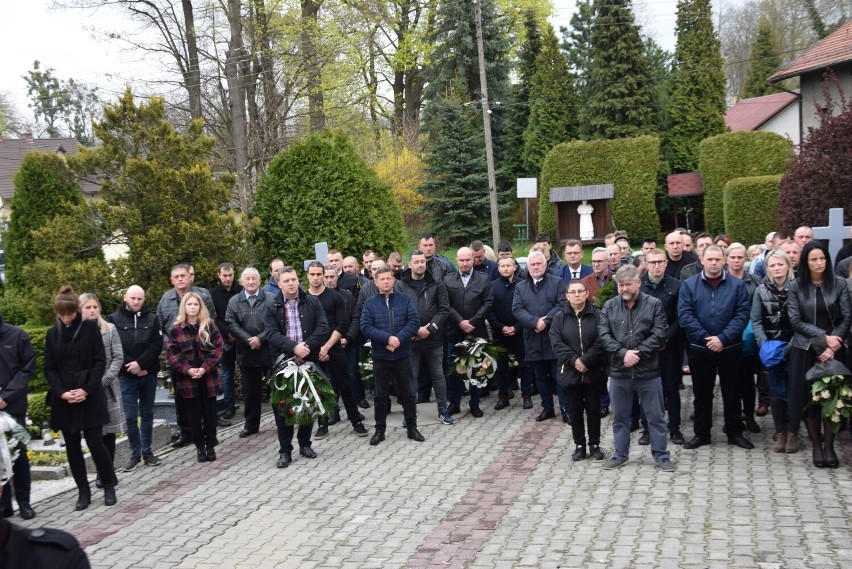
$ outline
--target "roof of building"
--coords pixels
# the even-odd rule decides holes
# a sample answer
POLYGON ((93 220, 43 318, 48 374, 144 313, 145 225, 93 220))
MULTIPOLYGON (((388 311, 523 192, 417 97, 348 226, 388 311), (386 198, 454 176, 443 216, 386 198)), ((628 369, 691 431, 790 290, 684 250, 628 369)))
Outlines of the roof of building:
POLYGON ((852 20, 810 48, 797 58, 781 67, 776 73, 767 80, 771 83, 798 76, 808 72, 815 71, 852 60, 852 20))
POLYGON ((789 105, 798 99, 798 95, 788 92, 782 92, 769 95, 741 100, 727 110, 724 120, 731 131, 752 131, 757 129, 789 105))
MULTIPOLYGON (((6 205, 14 193, 13 179, 19 169, 25 155, 28 151, 33 150, 47 153, 54 152, 61 152, 72 156, 78 153, 78 143, 76 139, 72 138, 42 139, 25 138, 23 139, 0 139, 0 197, 6 205)), ((97 185, 86 182, 82 183, 82 192, 92 194, 100 190, 97 185)))

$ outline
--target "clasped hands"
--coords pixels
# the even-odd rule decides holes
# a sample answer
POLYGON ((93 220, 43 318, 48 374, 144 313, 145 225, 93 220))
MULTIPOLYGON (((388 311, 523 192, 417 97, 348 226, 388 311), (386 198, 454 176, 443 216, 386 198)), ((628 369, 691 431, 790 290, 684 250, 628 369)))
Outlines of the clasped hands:
POLYGON ((81 403, 85 400, 87 396, 87 392, 80 388, 67 391, 61 395, 61 398, 72 404, 81 403))

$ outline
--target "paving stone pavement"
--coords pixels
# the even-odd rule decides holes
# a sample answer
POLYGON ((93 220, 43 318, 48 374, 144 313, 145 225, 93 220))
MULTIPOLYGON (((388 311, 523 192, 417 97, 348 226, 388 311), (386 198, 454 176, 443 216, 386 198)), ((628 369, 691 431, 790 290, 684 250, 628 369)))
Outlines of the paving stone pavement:
MULTIPOLYGON (((75 512, 76 491, 65 492, 36 503, 37 518, 22 525, 55 527, 71 531, 85 546, 93 567, 216 568, 395 568, 400 567, 501 568, 530 567, 553 568, 839 568, 852 566, 852 442, 843 434, 839 470, 816 470, 810 463, 810 448, 793 455, 772 453, 771 418, 757 418, 764 432, 748 436, 757 446, 751 452, 728 446, 721 430, 721 401, 716 394, 714 444, 690 452, 670 444, 676 471, 665 474, 654 466, 649 447, 636 445, 637 433, 633 435, 629 463, 616 471, 603 471, 599 461, 570 461, 574 446, 569 427, 558 420, 535 423, 535 411, 522 411, 519 397, 508 410, 493 411, 494 398, 483 399, 484 419, 462 415, 452 427, 437 423, 434 403, 417 406, 425 444, 407 440, 399 407, 394 405, 385 442, 374 448, 353 434, 347 422, 331 427, 330 437, 312 444, 320 457, 312 461, 296 455, 290 468, 275 469, 278 447, 272 415, 265 415, 259 435, 239 440, 237 427, 220 433, 217 462, 198 464, 192 447, 163 454, 164 465, 120 475, 117 506, 104 507, 98 490, 88 511, 75 512)), ((602 424, 602 446, 612 448, 611 420, 602 424)), ((690 389, 681 392, 686 417, 692 402, 690 389)))

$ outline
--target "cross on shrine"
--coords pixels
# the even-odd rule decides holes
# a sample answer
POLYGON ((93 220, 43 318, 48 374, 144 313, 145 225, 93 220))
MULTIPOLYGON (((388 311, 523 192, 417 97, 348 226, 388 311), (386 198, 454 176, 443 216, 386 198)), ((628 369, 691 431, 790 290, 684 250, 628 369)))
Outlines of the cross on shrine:
POLYGON ((316 259, 309 259, 304 261, 304 270, 307 271, 308 265, 313 262, 318 260, 320 262, 325 266, 327 262, 328 246, 328 242, 320 242, 314 244, 315 254, 316 259))
POLYGON ((830 208, 828 226, 824 227, 812 227, 814 238, 826 243, 833 262, 844 243, 844 239, 850 238, 850 230, 852 226, 844 226, 843 222, 844 212, 844 208, 830 208))

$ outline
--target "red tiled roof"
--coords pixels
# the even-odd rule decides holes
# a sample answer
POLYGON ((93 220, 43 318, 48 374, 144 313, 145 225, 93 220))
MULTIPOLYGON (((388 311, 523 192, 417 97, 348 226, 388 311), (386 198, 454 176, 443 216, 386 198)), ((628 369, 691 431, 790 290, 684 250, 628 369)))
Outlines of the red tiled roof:
MULTIPOLYGON (((76 139, 70 138, 61 138, 59 139, 0 139, 0 194, 6 206, 14 191, 13 180, 20 167, 26 153, 31 150, 35 150, 46 153, 63 151, 72 156, 78 153, 78 143, 76 139)), ((81 188, 85 193, 92 194, 98 191, 100 187, 84 181, 81 188)))
POLYGON ((727 110, 724 120, 731 131, 754 131, 797 99, 797 95, 787 92, 783 92, 754 98, 743 99, 727 110))
POLYGON ((801 75, 807 72, 814 71, 852 60, 852 20, 816 44, 795 60, 783 66, 767 80, 772 84, 782 80, 801 75))

